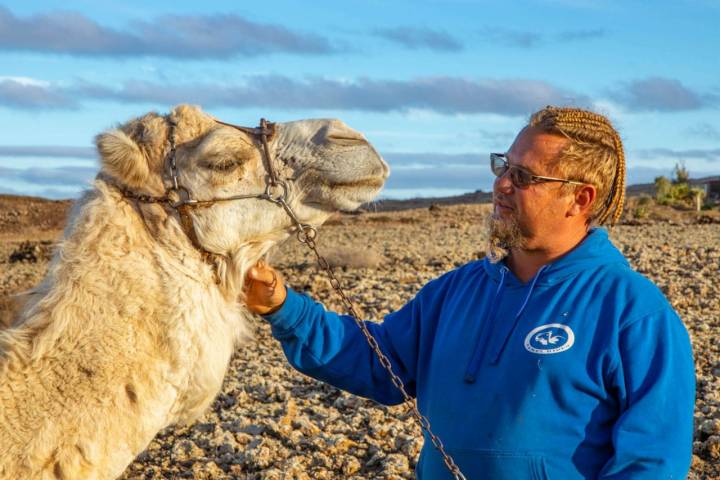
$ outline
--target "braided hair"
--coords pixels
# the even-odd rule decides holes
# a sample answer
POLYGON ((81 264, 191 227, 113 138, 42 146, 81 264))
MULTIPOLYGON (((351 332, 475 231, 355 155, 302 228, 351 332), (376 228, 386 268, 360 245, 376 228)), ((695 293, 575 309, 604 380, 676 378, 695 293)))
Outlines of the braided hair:
POLYGON ((592 222, 601 225, 609 222, 613 226, 621 216, 625 199, 625 185, 626 165, 622 142, 618 133, 606 117, 586 110, 574 108, 548 106, 532 115, 528 126, 540 128, 549 133, 559 134, 571 140, 557 157, 554 168, 566 177, 594 185, 597 190, 597 198, 603 200, 595 202, 590 218, 592 222))

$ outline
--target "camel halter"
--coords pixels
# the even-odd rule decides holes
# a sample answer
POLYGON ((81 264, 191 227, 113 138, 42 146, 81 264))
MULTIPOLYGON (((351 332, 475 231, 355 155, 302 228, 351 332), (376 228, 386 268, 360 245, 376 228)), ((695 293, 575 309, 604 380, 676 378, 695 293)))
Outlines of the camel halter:
POLYGON ((176 160, 175 128, 177 124, 171 119, 167 118, 170 128, 168 140, 171 147, 166 159, 170 169, 172 184, 166 191, 164 196, 160 197, 137 194, 119 185, 112 183, 126 197, 134 199, 142 203, 157 203, 166 204, 178 212, 183 230, 206 261, 217 254, 207 251, 199 242, 189 212, 191 208, 209 206, 219 202, 247 199, 263 199, 283 207, 295 226, 298 241, 308 246, 316 257, 318 264, 330 276, 330 282, 368 343, 389 375, 392 383, 400 392, 411 413, 443 458, 445 465, 456 480, 467 480, 451 456, 447 453, 441 440, 432 432, 429 419, 418 410, 416 402, 407 392, 403 380, 394 372, 391 362, 381 349, 377 341, 369 331, 344 291, 327 260, 318 252, 315 240, 318 231, 310 225, 301 223, 287 202, 288 192, 287 183, 278 179, 273 168, 271 155, 268 143, 275 133, 275 124, 261 118, 258 127, 250 128, 223 122, 215 119, 216 123, 234 128, 260 139, 265 167, 268 173, 265 191, 260 194, 237 195, 203 200, 194 199, 187 188, 179 184, 178 171, 176 160))
POLYGON ((168 137, 169 149, 166 160, 171 178, 171 186, 167 188, 164 196, 155 196, 139 194, 125 187, 114 182, 109 182, 119 189, 125 197, 134 199, 141 203, 155 203, 164 204, 176 210, 179 216, 181 226, 194 247, 200 252, 203 260, 212 265, 211 258, 224 255, 206 250, 200 243, 189 211, 194 208, 211 206, 215 203, 247 199, 260 199, 269 201, 283 208, 291 219, 297 230, 297 237, 300 242, 307 238, 316 238, 317 232, 313 226, 300 222, 288 202, 288 187, 286 182, 278 178, 273 167, 268 141, 274 136, 276 128, 274 123, 269 122, 262 118, 258 127, 252 128, 231 124, 215 119, 216 123, 234 128, 259 139, 262 147, 261 151, 265 168, 268 174, 264 193, 237 195, 200 200, 193 197, 188 189, 179 183, 179 171, 176 161, 176 143, 175 134, 176 122, 170 118, 166 118, 169 125, 169 133, 168 137))

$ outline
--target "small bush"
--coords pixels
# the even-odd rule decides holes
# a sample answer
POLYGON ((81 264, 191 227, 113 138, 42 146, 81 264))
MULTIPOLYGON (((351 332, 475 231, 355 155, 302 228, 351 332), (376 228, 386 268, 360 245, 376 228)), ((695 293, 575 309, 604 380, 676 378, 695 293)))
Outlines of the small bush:
POLYGON ((638 206, 647 206, 651 204, 652 198, 645 194, 643 194, 638 197, 638 201, 637 202, 638 206))
POLYGON ((686 169, 682 166, 678 165, 675 171, 675 178, 672 182, 664 176, 656 177, 655 182, 655 198, 658 204, 676 207, 687 208, 692 208, 699 211, 702 207, 705 199, 705 191, 702 189, 691 187, 687 180, 689 175, 686 169))
POLYGON ((40 261, 47 261, 52 258, 53 246, 51 242, 47 241, 26 241, 19 244, 19 246, 15 249, 11 253, 8 259, 10 263, 24 262, 31 263, 36 263, 40 261))
POLYGON ((665 176, 660 176, 655 178, 654 185, 655 183, 655 198, 658 203, 662 204, 666 204, 669 198, 670 192, 672 185, 671 181, 665 176))
POLYGON ((633 209, 632 214, 633 218, 639 220, 647 218, 649 214, 649 210, 647 206, 645 205, 640 205, 640 204, 635 208, 633 209))
POLYGON ((686 167, 684 162, 676 163, 673 173, 674 173, 673 184, 688 184, 690 176, 688 169, 686 167))

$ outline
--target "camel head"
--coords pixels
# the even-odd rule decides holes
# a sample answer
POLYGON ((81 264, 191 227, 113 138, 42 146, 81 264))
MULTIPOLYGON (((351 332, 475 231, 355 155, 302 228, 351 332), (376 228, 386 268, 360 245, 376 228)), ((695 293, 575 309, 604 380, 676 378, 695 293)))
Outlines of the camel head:
MULTIPOLYGON (((268 142, 276 175, 288 184, 288 202, 301 222, 317 226, 335 211, 353 209, 375 197, 382 187, 389 173, 388 166, 363 135, 338 120, 317 119, 275 124, 275 133, 268 142)), ((209 200, 237 195, 260 194, 265 190, 268 176, 259 139, 252 135, 219 123, 195 106, 182 105, 173 109, 169 117, 175 125, 176 160, 179 182, 195 200, 209 200)), ((172 184, 167 158, 170 124, 167 118, 153 112, 99 135, 96 140, 102 163, 101 173, 136 194, 162 196, 172 184)), ((198 240, 207 251, 224 256, 231 256, 245 245, 255 242, 274 243, 286 237, 293 228, 293 223, 284 209, 264 199, 245 199, 216 203, 206 207, 193 208, 191 214, 198 240)))

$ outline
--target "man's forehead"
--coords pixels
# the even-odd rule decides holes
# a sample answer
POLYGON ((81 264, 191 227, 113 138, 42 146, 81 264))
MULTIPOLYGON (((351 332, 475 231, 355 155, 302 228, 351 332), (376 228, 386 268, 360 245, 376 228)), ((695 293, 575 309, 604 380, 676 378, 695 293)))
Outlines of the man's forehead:
POLYGON ((521 130, 508 152, 508 159, 512 163, 530 166, 531 165, 544 164, 555 159, 557 156, 567 144, 569 140, 561 135, 547 132, 536 127, 532 127, 528 126, 521 130))

